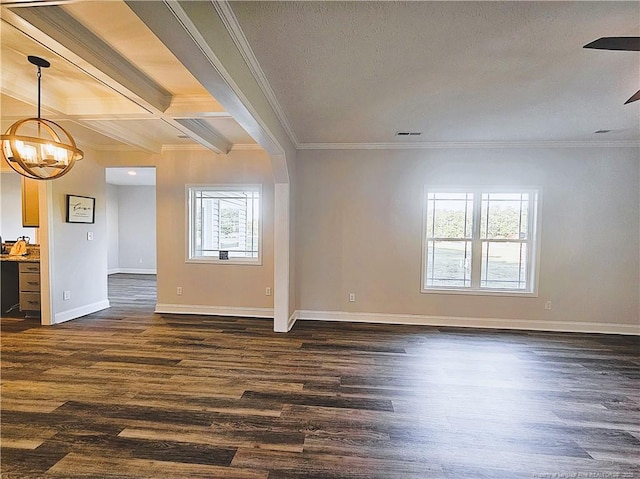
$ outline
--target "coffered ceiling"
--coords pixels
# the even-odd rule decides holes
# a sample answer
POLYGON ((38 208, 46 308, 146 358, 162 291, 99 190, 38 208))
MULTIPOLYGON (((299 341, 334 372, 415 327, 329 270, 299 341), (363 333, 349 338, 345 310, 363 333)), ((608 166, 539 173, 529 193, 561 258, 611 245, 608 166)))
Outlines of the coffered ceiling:
MULTIPOLYGON (((158 7, 174 5, 184 16, 197 11, 219 15, 283 128, 296 148, 388 148, 497 145, 637 145, 640 140, 640 102, 622 105, 640 86, 640 54, 636 52, 585 50, 582 45, 602 36, 640 36, 640 4, 636 2, 452 2, 284 1, 216 2, 215 9, 193 9, 193 2, 158 2, 158 7), (396 136, 397 131, 412 131, 420 135, 396 136)), ((41 55, 53 64, 43 75, 43 104, 47 117, 59 122, 90 147, 104 150, 137 149, 154 152, 175 148, 205 147, 220 153, 233 148, 254 148, 258 145, 239 124, 248 125, 245 119, 233 118, 211 94, 205 75, 168 43, 181 20, 168 26, 152 19, 155 9, 137 8, 135 2, 62 0, 3 0, 2 5, 1 55, 2 69, 2 129, 17 119, 35 113, 36 84, 35 68, 25 60, 27 55, 41 55)), ((197 20, 200 38, 215 38, 206 18, 197 20)))
POLYGON ((3 2, 0 37, 2 76, 2 131, 17 119, 36 115, 37 86, 36 67, 27 62, 27 55, 41 56, 51 62, 51 68, 43 69, 42 80, 43 116, 56 121, 71 132, 81 145, 99 150, 123 150, 132 149, 158 153, 167 148, 205 147, 219 153, 226 153, 232 148, 255 148, 257 144, 122 1, 85 2, 3 2))

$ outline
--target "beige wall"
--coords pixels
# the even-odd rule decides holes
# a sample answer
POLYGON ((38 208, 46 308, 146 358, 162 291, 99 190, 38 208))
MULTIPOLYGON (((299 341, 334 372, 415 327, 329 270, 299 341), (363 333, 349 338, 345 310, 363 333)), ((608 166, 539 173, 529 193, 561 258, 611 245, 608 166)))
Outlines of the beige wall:
POLYGON ((51 293, 53 301, 52 322, 56 323, 79 317, 104 308, 108 307, 107 290, 107 257, 108 243, 106 223, 106 187, 104 169, 95 161, 96 153, 85 148, 85 158, 80 162, 65 176, 50 183, 49 214, 51 232, 48 237, 52 254, 50 260, 52 275, 52 284, 51 293), (68 194, 92 197, 96 199, 95 206, 95 224, 66 223, 66 198, 68 194), (63 291, 70 291, 72 297, 68 300, 63 300, 63 291), (86 238, 88 232, 92 232, 94 239, 90 241, 86 238))
POLYGON ((158 301, 159 310, 175 312, 196 312, 216 314, 233 313, 250 315, 270 315, 273 307, 273 296, 265 296, 265 287, 271 287, 274 291, 274 272, 273 209, 274 183, 270 158, 264 151, 237 151, 224 155, 218 155, 206 150, 170 151, 160 155, 118 152, 101 156, 102 167, 156 166, 156 213, 158 301), (228 184, 263 184, 263 216, 262 265, 202 264, 186 263, 186 184, 228 184), (177 295, 175 289, 180 285, 183 289, 183 295, 177 295))
POLYGON ((251 152, 233 152, 228 155, 218 155, 204 151, 168 152, 157 162, 157 232, 158 254, 158 304, 189 305, 237 308, 273 308, 273 296, 265 296, 265 287, 273 287, 273 202, 274 188, 270 160, 267 154, 259 151, 251 152), (186 263, 186 199, 185 185, 190 184, 263 184, 262 214, 262 265, 202 264, 186 263), (178 296, 175 289, 180 285, 183 289, 183 295, 178 296))
POLYGON ((633 148, 565 149, 513 149, 390 151, 302 151, 298 153, 297 172, 297 306, 298 310, 419 315, 453 318, 495 318, 534 321, 624 324, 639 331, 640 243, 639 151, 633 148), (524 298, 420 293, 421 270, 422 198, 424 184, 455 185, 517 185, 541 187, 543 198, 539 298, 524 298), (347 302, 350 291, 358 295, 355 303, 347 302), (552 300, 552 311, 546 311, 543 304, 552 300))

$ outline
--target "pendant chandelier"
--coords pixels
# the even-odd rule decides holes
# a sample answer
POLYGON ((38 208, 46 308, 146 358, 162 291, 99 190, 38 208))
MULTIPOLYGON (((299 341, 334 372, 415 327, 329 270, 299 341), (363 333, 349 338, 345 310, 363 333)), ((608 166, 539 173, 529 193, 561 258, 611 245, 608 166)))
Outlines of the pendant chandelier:
POLYGON ((75 163, 83 158, 83 152, 77 148, 75 141, 67 131, 55 122, 41 118, 41 68, 47 68, 51 65, 47 60, 34 56, 28 56, 28 61, 37 67, 38 91, 38 117, 20 120, 13 124, 1 138, 2 142, 2 156, 12 169, 21 175, 30 178, 40 180, 48 180, 58 178, 69 172, 75 163))

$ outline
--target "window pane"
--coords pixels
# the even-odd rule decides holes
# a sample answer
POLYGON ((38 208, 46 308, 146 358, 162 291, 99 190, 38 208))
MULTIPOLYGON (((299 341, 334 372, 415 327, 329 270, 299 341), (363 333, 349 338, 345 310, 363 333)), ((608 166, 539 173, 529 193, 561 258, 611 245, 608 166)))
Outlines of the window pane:
POLYGON ((527 273, 526 269, 527 255, 527 247, 526 243, 516 242, 499 242, 483 241, 482 248, 482 259, 481 288, 500 289, 526 289, 527 285, 526 283, 527 273))
POLYGON ((468 193, 429 193, 427 204, 427 238, 471 238, 472 234, 473 195, 468 193))
POLYGON ((427 249, 426 287, 470 287, 471 283, 471 241, 429 241, 427 249))
POLYGON ((220 258, 220 251, 228 251, 228 258, 258 258, 259 234, 259 191, 231 191, 222 189, 208 188, 209 189, 191 189, 192 247, 190 258, 201 257, 220 258))
POLYGON ((486 239, 527 239, 528 231, 527 227, 529 204, 529 195, 517 193, 515 194, 486 193, 482 194, 481 213, 481 238, 486 239))
POLYGON ((509 192, 508 186, 504 191, 492 192, 493 188, 483 191, 476 189, 475 193, 463 192, 442 192, 428 191, 426 197, 425 254, 423 288, 466 288, 473 291, 488 290, 522 292, 534 291, 529 281, 534 265, 527 263, 535 258, 536 224, 530 224, 530 219, 536 217, 537 199, 538 193, 534 191, 509 192), (471 260, 473 250, 475 254, 475 265, 471 260))

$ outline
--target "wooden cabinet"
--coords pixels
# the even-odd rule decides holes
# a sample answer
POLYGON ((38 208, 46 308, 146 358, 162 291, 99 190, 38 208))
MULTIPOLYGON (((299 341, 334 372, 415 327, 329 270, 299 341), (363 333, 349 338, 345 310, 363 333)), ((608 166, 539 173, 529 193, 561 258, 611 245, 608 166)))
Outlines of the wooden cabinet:
POLYGON ((23 227, 39 227, 39 181, 23 177, 22 178, 22 217, 23 227))
POLYGON ((20 311, 40 311, 40 263, 33 263, 23 262, 19 264, 19 279, 20 311))
POLYGON ((0 273, 0 316, 4 317, 8 313, 15 309, 19 302, 18 263, 13 261, 3 261, 0 262, 1 275, 0 273))

